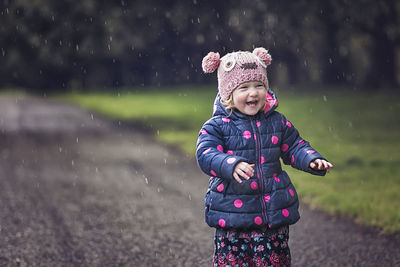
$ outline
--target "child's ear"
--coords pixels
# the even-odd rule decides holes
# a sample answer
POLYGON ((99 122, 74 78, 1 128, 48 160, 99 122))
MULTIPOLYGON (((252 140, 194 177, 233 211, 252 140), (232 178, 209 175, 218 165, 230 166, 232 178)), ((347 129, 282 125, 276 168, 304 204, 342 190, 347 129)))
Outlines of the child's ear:
POLYGON ((253 50, 253 54, 257 56, 265 66, 265 67, 271 64, 272 58, 271 56, 266 49, 262 47, 258 47, 253 50))
POLYGON ((218 67, 220 63, 221 62, 219 53, 211 52, 210 52, 203 58, 202 63, 202 67, 204 72, 207 73, 211 73, 215 71, 218 67))

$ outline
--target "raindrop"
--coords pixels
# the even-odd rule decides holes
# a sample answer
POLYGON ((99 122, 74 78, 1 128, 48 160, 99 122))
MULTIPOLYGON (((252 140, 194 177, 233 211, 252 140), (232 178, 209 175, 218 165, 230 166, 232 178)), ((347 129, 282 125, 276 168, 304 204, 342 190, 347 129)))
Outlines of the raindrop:
POLYGON ((79 139, 80 138, 76 137, 76 143, 79 143, 79 139))
POLYGON ((188 194, 188 196, 189 200, 192 200, 191 194, 188 194))
POLYGON ((59 152, 61 153, 63 149, 61 148, 63 147, 59 147, 59 152))
POLYGON ((92 113, 91 115, 91 119, 94 120, 94 117, 92 113))
POLYGON ((74 160, 71 160, 71 165, 74 166, 74 160))
POLYGON ((333 62, 332 58, 329 58, 329 63, 332 64, 333 62))
POLYGON ((324 102, 327 102, 327 98, 325 94, 323 97, 324 102))
POLYGON ((79 45, 77 43, 75 47, 76 51, 79 51, 79 45))

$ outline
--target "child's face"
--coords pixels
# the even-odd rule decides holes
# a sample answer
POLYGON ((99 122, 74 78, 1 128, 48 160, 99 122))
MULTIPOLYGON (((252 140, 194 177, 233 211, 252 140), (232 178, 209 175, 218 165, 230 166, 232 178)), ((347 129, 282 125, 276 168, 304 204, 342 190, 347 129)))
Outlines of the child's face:
POLYGON ((244 114, 249 115, 255 115, 264 107, 267 93, 267 91, 263 83, 258 81, 253 81, 247 82, 241 84, 234 90, 232 94, 234 107, 244 114))

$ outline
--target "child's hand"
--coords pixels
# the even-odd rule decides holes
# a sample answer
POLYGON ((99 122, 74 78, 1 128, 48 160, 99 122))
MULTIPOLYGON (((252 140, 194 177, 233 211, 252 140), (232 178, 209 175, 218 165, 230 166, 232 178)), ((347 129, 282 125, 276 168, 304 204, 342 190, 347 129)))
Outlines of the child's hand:
POLYGON ((326 170, 328 173, 330 169, 331 168, 335 167, 329 162, 325 160, 321 159, 316 159, 310 163, 310 168, 314 169, 315 170, 326 170))
POLYGON ((255 164, 249 164, 246 162, 239 162, 235 167, 233 174, 234 178, 238 183, 242 183, 242 179, 239 177, 241 177, 247 180, 254 175, 254 168, 255 164))

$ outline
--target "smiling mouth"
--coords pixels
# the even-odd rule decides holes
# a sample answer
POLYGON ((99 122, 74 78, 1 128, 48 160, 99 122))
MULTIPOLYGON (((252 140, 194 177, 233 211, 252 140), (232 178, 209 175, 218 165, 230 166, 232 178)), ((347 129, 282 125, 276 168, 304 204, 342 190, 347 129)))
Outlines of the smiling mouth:
POLYGON ((257 106, 258 102, 257 100, 252 100, 254 101, 250 101, 246 102, 247 105, 251 107, 253 107, 257 106))

